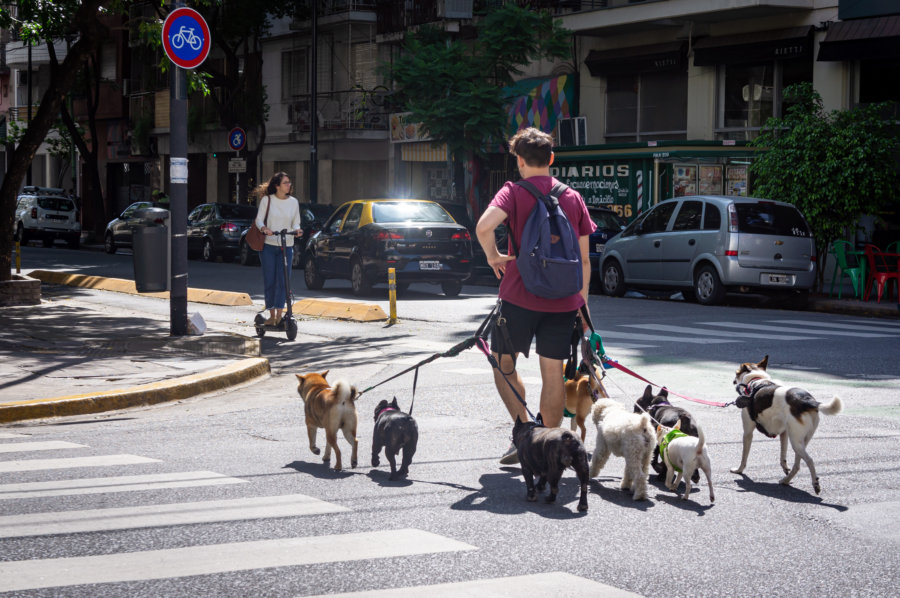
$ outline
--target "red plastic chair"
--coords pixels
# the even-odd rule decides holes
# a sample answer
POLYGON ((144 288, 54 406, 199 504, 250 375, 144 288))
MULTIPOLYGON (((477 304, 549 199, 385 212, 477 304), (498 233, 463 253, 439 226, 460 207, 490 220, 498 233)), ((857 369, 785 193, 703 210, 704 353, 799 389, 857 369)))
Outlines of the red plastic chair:
POLYGON ((888 293, 888 298, 890 298, 890 283, 893 282, 898 285, 898 297, 900 297, 900 271, 898 271, 898 265, 896 260, 889 260, 875 245, 865 244, 864 251, 868 265, 868 272, 865 296, 864 300, 869 300, 873 284, 877 285, 877 301, 880 303, 885 288, 887 285, 888 293))

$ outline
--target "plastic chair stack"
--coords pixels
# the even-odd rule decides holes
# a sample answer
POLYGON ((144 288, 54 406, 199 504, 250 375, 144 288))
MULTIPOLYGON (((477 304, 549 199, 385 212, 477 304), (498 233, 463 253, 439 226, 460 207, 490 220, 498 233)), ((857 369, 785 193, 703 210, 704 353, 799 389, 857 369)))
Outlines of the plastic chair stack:
POLYGON ((893 282, 898 285, 898 297, 900 297, 900 270, 898 270, 898 260, 896 257, 890 258, 885 257, 876 245, 866 244, 864 250, 868 265, 868 272, 864 300, 868 300, 871 293, 872 286, 876 284, 877 292, 877 301, 880 303, 885 288, 887 285, 888 293, 888 297, 890 297, 890 283, 893 282))
POLYGON ((835 281, 838 280, 838 298, 841 298, 843 283, 843 279, 846 275, 849 278, 856 298, 861 298, 863 293, 863 269, 859 264, 851 265, 849 252, 853 252, 853 246, 848 242, 844 240, 835 240, 832 245, 832 251, 835 257, 835 271, 832 277, 830 296, 833 296, 835 281))

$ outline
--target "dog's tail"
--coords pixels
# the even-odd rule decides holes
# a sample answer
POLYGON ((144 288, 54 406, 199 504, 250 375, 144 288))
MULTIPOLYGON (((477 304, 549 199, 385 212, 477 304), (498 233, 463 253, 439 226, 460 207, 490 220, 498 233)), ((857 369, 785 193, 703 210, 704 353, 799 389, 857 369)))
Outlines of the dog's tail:
POLYGON ((697 424, 698 440, 696 454, 699 455, 701 454, 705 444, 705 437, 702 428, 697 424))
POLYGON ((333 387, 336 396, 337 396, 339 404, 343 404, 347 402, 353 403, 359 395, 357 388, 344 380, 338 380, 333 387))
POLYGON ((841 412, 843 404, 840 398, 835 396, 829 403, 820 403, 818 410, 822 413, 826 415, 835 415, 841 412))

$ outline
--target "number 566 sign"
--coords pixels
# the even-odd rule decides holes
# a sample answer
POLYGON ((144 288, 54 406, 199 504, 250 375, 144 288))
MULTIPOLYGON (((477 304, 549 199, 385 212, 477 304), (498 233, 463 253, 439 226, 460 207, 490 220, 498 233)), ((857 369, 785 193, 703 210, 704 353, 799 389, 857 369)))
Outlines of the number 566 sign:
POLYGON ((181 7, 169 13, 162 27, 162 41, 166 54, 175 65, 187 69, 192 69, 200 65, 206 58, 210 50, 211 44, 210 33, 207 23, 199 13, 193 9, 181 7))

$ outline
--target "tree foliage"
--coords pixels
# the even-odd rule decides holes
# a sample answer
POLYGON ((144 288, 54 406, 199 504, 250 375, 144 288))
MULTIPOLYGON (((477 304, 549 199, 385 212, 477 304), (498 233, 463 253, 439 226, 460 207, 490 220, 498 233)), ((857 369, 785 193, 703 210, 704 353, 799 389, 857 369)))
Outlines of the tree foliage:
POLYGON ((452 39, 446 32, 428 27, 407 35, 403 47, 403 54, 391 64, 382 67, 394 85, 396 102, 406 111, 412 112, 412 119, 421 123, 435 141, 447 144, 449 150, 458 160, 469 154, 482 155, 491 143, 495 145, 504 137, 507 117, 503 87, 512 83, 522 72, 522 66, 539 59, 568 59, 570 55, 570 34, 547 12, 535 12, 507 3, 482 18, 476 25, 477 37, 473 40, 452 39))
MULTIPOLYGON (((833 240, 844 237, 862 215, 876 213, 892 200, 896 201, 898 185, 897 153, 900 146, 895 125, 884 118, 886 104, 860 106, 849 110, 825 112, 821 97, 809 83, 801 83, 784 89, 785 102, 790 104, 783 118, 769 118, 759 136, 751 144, 765 149, 749 168, 754 180, 754 195, 790 202, 803 212, 812 228, 821 265, 833 240)), ((818 272, 820 286, 823 279, 823 267, 818 272)))

